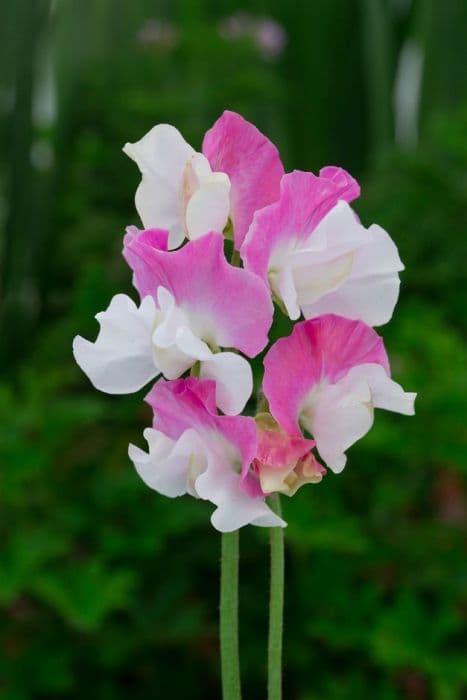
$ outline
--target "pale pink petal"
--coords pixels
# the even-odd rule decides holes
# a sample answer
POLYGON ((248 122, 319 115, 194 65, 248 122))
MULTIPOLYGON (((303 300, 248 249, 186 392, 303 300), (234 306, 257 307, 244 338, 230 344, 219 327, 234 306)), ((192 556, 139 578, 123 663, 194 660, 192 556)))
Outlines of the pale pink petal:
POLYGON ((254 216, 255 211, 273 202, 278 198, 280 181, 284 171, 277 149, 256 127, 234 112, 225 111, 205 136, 202 149, 209 161, 213 170, 226 173, 231 181, 231 212, 234 228, 235 247, 239 250, 254 216))
POLYGON ((307 240, 320 222, 339 200, 351 201, 359 195, 359 187, 349 174, 340 168, 323 168, 318 177, 311 173, 297 170, 283 176, 280 186, 280 196, 279 200, 256 212, 240 253, 247 267, 267 281, 271 258, 273 254, 292 242, 302 242, 307 240))
POLYGON ((300 436, 290 435, 284 431, 274 430, 258 429, 258 446, 255 458, 261 463, 267 464, 274 468, 279 469, 284 466, 290 464, 295 464, 300 458, 305 456, 314 446, 314 441, 304 438, 300 436))
POLYGON ((280 428, 268 413, 258 415, 256 419, 258 434, 258 445, 253 467, 259 478, 262 491, 266 494, 276 492, 282 492, 289 496, 294 495, 299 488, 306 483, 319 483, 326 470, 319 464, 311 452, 316 442, 298 436, 290 435, 280 428))
POLYGON ((200 365, 200 378, 205 379, 213 379, 216 383, 216 404, 226 415, 237 415, 241 413, 251 395, 253 387, 253 380, 251 367, 248 361, 240 355, 230 352, 214 353, 210 359, 202 361, 200 365))
POLYGON ((289 433, 300 435, 299 416, 303 403, 313 389, 318 387, 321 382, 336 383, 354 366, 366 363, 380 364, 389 375, 389 365, 383 342, 373 329, 358 321, 352 321, 335 315, 328 315, 296 324, 291 335, 277 341, 268 352, 264 360, 265 373, 263 384, 263 390, 269 402, 271 413, 280 425, 289 433))
POLYGON ((213 232, 188 243, 178 251, 166 252, 154 245, 153 236, 149 240, 146 232, 142 232, 137 236, 126 236, 125 241, 124 256, 134 272, 136 285, 141 294, 152 294, 155 298, 158 287, 162 286, 172 294, 176 303, 189 317, 191 330, 200 338, 211 346, 236 348, 252 358, 266 346, 272 319, 273 308, 268 288, 258 277, 249 271, 231 266, 225 259, 222 236, 213 232))

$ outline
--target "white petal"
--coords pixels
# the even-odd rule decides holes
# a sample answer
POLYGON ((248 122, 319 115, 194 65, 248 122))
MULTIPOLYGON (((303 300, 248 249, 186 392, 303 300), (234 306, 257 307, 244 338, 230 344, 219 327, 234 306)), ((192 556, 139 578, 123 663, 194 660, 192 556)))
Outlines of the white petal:
POLYGON ((204 360, 208 359, 213 355, 208 345, 194 334, 188 326, 183 326, 178 328, 176 336, 176 345, 179 350, 194 360, 204 360))
POLYGON ((185 215, 186 225, 189 237, 193 239, 212 231, 223 232, 228 219, 230 208, 230 181, 226 175, 220 178, 216 177, 220 174, 214 173, 212 177, 201 180, 199 189, 196 190, 188 202, 185 215))
POLYGON ((298 267, 294 268, 293 273, 294 283, 297 290, 298 302, 301 307, 308 305, 322 298, 334 289, 338 288, 351 275, 354 254, 350 252, 328 261, 311 265, 308 267, 298 267))
POLYGON ((163 178, 178 191, 184 167, 189 159, 195 154, 195 150, 186 142, 178 130, 170 124, 157 124, 138 142, 125 144, 123 151, 136 162, 141 172, 156 174, 163 178))
POLYGON ((414 403, 417 393, 409 392, 405 392, 402 387, 388 376, 381 365, 377 364, 369 363, 352 368, 347 375, 353 379, 364 379, 370 387, 372 396, 372 401, 375 408, 379 408, 407 415, 415 415, 414 403))
POLYGON ((151 336, 156 310, 154 300, 150 297, 146 297, 138 308, 130 298, 121 294, 113 297, 107 310, 96 315, 101 327, 96 341, 92 343, 79 336, 75 337, 73 344, 73 352, 76 361, 97 389, 112 394, 130 393, 139 390, 151 379, 159 374, 159 370, 155 364, 152 349, 151 336))
POLYGON ((174 297, 171 292, 164 287, 160 285, 157 289, 157 300, 159 308, 163 314, 167 314, 173 310, 175 306, 175 301, 174 297))
POLYGON ((297 292, 292 271, 290 266, 286 264, 277 275, 276 281, 274 284, 274 290, 282 301, 291 320, 297 320, 301 314, 300 308, 297 302, 297 292))
POLYGON ((172 346, 176 343, 178 332, 180 328, 188 325, 188 320, 186 314, 178 307, 174 305, 172 306, 167 305, 164 310, 157 314, 156 321, 156 327, 152 335, 152 341, 157 348, 168 348, 172 346))
POLYGON ((240 355, 230 352, 214 353, 211 358, 202 362, 200 368, 200 377, 206 379, 212 379, 216 381, 216 404, 226 415, 236 415, 241 413, 251 395, 253 387, 253 380, 251 367, 248 361, 240 355))
POLYGON ((179 378, 183 373, 192 367, 195 361, 192 357, 188 356, 175 345, 170 345, 168 348, 154 347, 154 356, 161 372, 165 378, 171 380, 179 378))
POLYGON ((144 173, 135 195, 135 206, 145 229, 154 228, 161 228, 170 231, 168 245, 170 249, 177 247, 185 237, 178 191, 174 190, 170 184, 159 176, 151 173, 144 173))
POLYGON ((390 320, 398 298, 400 282, 398 272, 403 269, 396 246, 387 233, 378 226, 374 225, 368 229, 372 241, 355 251, 351 273, 340 287, 310 304, 303 304, 302 310, 306 318, 313 318, 323 314, 334 313, 353 319, 360 319, 372 326, 382 325, 390 320))
POLYGON ((320 222, 314 230, 307 241, 290 257, 293 265, 307 266, 311 261, 316 264, 326 262, 356 250, 370 241, 371 237, 368 231, 358 220, 355 213, 348 203, 341 200, 336 205, 320 222))
MULTIPOLYGON (((201 153, 196 152, 192 157, 190 162, 197 180, 199 184, 202 179, 211 177, 213 175, 211 167, 207 158, 201 153)), ((229 178, 224 173, 223 176, 229 178)))
POLYGON ((129 455, 135 466, 137 472, 144 482, 151 488, 168 497, 176 497, 188 493, 196 495, 193 489, 193 483, 206 466, 207 462, 203 455, 199 437, 194 430, 188 430, 175 442, 162 433, 148 428, 143 432, 149 446, 149 454, 132 445, 129 446, 129 455))
POLYGON ((373 423, 373 408, 370 387, 366 381, 358 377, 353 377, 348 374, 336 384, 326 386, 320 390, 318 397, 314 397, 313 407, 309 412, 310 417, 304 416, 303 424, 312 434, 321 457, 334 472, 338 473, 344 468, 346 461, 345 451, 360 438, 367 433, 373 423))
POLYGON ((254 498, 249 496, 240 489, 240 475, 234 472, 227 462, 222 468, 218 463, 211 462, 206 470, 196 479, 196 489, 200 497, 214 503, 217 507, 211 518, 212 525, 221 532, 230 532, 249 524, 265 527, 286 526, 285 522, 274 513, 265 502, 263 498, 254 498))

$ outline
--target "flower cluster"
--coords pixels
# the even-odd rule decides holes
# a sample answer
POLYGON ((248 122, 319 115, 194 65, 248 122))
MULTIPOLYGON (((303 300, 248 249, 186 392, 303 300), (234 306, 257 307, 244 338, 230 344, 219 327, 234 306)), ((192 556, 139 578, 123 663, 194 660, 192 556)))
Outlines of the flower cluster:
POLYGON ((97 389, 113 394, 131 393, 156 380, 146 398, 154 413, 153 425, 144 431, 148 451, 130 445, 129 455, 145 484, 170 498, 187 493, 215 504, 212 524, 220 531, 232 531, 249 523, 262 526, 286 525, 270 508, 265 497, 277 491, 291 496, 305 483, 319 483, 326 471, 317 458, 335 473, 344 469, 347 449, 372 428, 375 407, 412 415, 415 396, 393 382, 383 342, 372 327, 389 322, 397 300, 402 265, 394 242, 380 226, 363 227, 349 203, 360 195, 358 183, 340 167, 324 167, 318 175, 299 171, 285 174, 277 149, 254 126, 235 113, 225 112, 203 138, 202 152, 196 152, 173 126, 158 124, 137 143, 126 144, 123 151, 135 161, 142 175, 134 202, 144 228, 127 227, 122 253, 131 270, 140 305, 124 294, 114 296, 107 309, 96 316, 101 328, 94 343, 76 336, 73 347, 75 359, 97 389), (257 416, 241 415, 252 395, 253 379, 249 359, 266 349, 275 305, 296 323, 290 336, 275 341, 264 356, 264 375, 257 416), (225 257, 226 245, 232 245, 237 266, 229 263, 225 257))

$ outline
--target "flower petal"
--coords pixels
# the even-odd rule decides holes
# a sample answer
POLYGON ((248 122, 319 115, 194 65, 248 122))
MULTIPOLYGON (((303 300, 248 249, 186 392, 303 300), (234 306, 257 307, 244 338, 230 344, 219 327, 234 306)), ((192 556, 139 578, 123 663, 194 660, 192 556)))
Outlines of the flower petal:
POLYGON ((236 348, 252 358, 259 353, 267 344, 273 309, 268 289, 258 277, 249 271, 231 266, 225 259, 222 236, 213 232, 188 243, 177 251, 166 252, 154 247, 153 237, 149 238, 144 231, 135 237, 125 238, 124 257, 134 272, 137 286, 142 293, 147 293, 151 287, 153 296, 160 285, 172 294, 177 305, 183 309, 190 321, 190 326, 194 333, 211 346, 236 348))
POLYGON ((375 408, 379 408, 407 415, 414 415, 415 411, 414 406, 414 402, 417 394, 413 392, 405 392, 401 386, 390 378, 379 364, 364 364, 353 368, 349 372, 347 376, 354 379, 358 378, 367 382, 371 390, 372 402, 375 408))
POLYGON ((353 255, 352 269, 348 278, 336 289, 310 303, 301 304, 305 318, 311 318, 329 313, 339 314, 352 319, 359 319, 372 326, 377 326, 387 323, 391 318, 399 293, 400 282, 398 272, 404 269, 395 244, 387 233, 377 225, 372 225, 368 230, 371 238, 369 243, 357 249, 353 255))
POLYGON ((285 527, 286 523, 272 511, 262 498, 253 498, 247 495, 241 488, 238 476, 230 469, 218 463, 213 463, 196 479, 196 489, 200 497, 210 501, 218 506, 211 517, 211 524, 220 532, 230 532, 238 529, 248 524, 264 527, 285 527))
POLYGON ((130 298, 122 294, 113 297, 107 310, 96 315, 100 325, 100 331, 94 344, 77 335, 73 342, 73 352, 76 361, 96 388, 109 394, 123 394, 137 391, 160 373, 155 364, 152 349, 151 336, 156 310, 154 300, 150 297, 145 297, 138 308, 130 298))
POLYGON ((188 202, 185 215, 186 219, 186 226, 190 238, 195 239, 211 231, 217 231, 222 233, 227 223, 230 209, 230 183, 228 177, 221 173, 212 174, 209 180, 201 183, 199 189, 196 190, 188 202), (213 175, 222 176, 214 178, 213 175))
POLYGON ((168 497, 177 497, 189 492, 195 495, 190 487, 190 471, 194 466, 197 471, 201 471, 206 467, 201 458, 200 465, 193 465, 193 456, 200 453, 200 440, 195 431, 189 430, 183 433, 177 443, 158 431, 148 428, 143 432, 149 447, 149 454, 133 445, 129 445, 129 456, 135 466, 137 473, 147 486, 168 497))
POLYGON ((137 163, 142 175, 142 180, 137 190, 135 201, 136 207, 145 228, 160 227, 170 231, 169 246, 173 248, 180 244, 184 237, 184 226, 181 203, 181 185, 183 173, 186 164, 195 153, 194 149, 186 142, 176 128, 167 124, 159 124, 154 127, 138 142, 125 144, 123 151, 137 163))
POLYGON ((278 340, 267 353, 264 360, 265 373, 263 384, 263 390, 269 402, 271 413, 280 425, 288 432, 295 435, 300 434, 298 420, 303 403, 308 395, 324 381, 328 383, 337 383, 352 367, 366 363, 380 364, 389 375, 389 364, 382 340, 373 329, 358 321, 352 321, 335 315, 329 315, 296 324, 290 336, 278 340))
MULTIPOLYGON (((168 251, 168 243, 169 231, 162 229, 149 229, 143 231, 134 226, 128 226, 124 238, 123 256, 126 257, 125 253, 127 249, 131 249, 132 242, 141 239, 146 246, 163 251, 168 251)), ((155 298, 160 308, 160 302, 157 298, 157 290, 154 285, 154 275, 151 266, 147 264, 144 257, 136 255, 132 257, 131 267, 133 272, 133 284, 139 293, 141 298, 147 296, 151 296, 155 298)))
POLYGON ((370 388, 367 382, 358 376, 353 376, 350 372, 336 384, 327 386, 321 391, 314 410, 313 420, 304 424, 313 434, 319 454, 329 467, 336 473, 341 472, 346 463, 345 451, 359 439, 365 435, 372 426, 374 415, 370 388))
POLYGON ((200 366, 200 378, 205 379, 213 379, 216 383, 216 404, 226 415, 236 415, 241 413, 251 395, 253 387, 253 380, 251 367, 246 359, 237 354, 228 352, 213 354, 211 358, 202 362, 200 366))
POLYGON ((234 228, 235 247, 239 250, 251 223, 255 211, 275 201, 279 196, 279 186, 284 170, 276 147, 253 125, 234 112, 225 111, 205 136, 202 149, 209 161, 213 170, 225 173, 229 176, 231 183, 231 212, 234 228))

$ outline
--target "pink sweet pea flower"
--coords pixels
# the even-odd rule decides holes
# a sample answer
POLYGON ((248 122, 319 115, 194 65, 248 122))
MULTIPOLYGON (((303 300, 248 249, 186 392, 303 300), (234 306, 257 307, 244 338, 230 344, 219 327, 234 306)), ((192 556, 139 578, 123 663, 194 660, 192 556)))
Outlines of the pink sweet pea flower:
POLYGON ((352 321, 333 314, 296 324, 291 335, 276 342, 267 353, 264 361, 265 371, 263 389, 268 400, 271 413, 284 430, 293 435, 301 436, 300 425, 313 436, 321 457, 335 473, 342 471, 346 462, 345 451, 368 432, 373 422, 375 408, 382 408, 408 415, 414 414, 415 393, 407 393, 390 378, 389 364, 382 340, 375 331, 359 321, 352 321))
POLYGON ((233 223, 235 248, 240 249, 256 210, 270 204, 278 199, 280 192, 280 183, 284 171, 277 148, 252 124, 233 112, 226 110, 206 134, 203 143, 202 149, 212 168, 227 174, 231 181, 230 202, 230 215, 233 223))
POLYGON ((281 182, 281 193, 278 201, 256 212, 241 250, 245 266, 268 282, 275 297, 292 320, 299 319, 301 312, 308 319, 327 313, 334 313, 375 326, 386 323, 391 318, 399 293, 399 271, 403 269, 396 246, 386 232, 378 226, 363 227, 348 203, 359 196, 359 185, 343 170, 334 166, 321 169, 319 177, 307 172, 295 171, 284 176, 281 182))
POLYGON ((257 449, 253 463, 253 468, 259 478, 262 491, 266 494, 278 492, 291 496, 303 485, 307 483, 319 483, 326 471, 318 462, 311 451, 315 444, 313 440, 306 439, 301 436, 290 435, 282 429, 269 413, 264 413, 256 416, 258 439, 257 449))
POLYGON ((175 379, 199 362, 201 377, 216 380, 216 403, 225 414, 234 415, 241 412, 252 391, 251 367, 246 359, 233 352, 219 352, 219 348, 234 348, 254 358, 267 344, 273 309, 268 289, 254 273, 228 265, 223 252, 223 238, 216 233, 210 233, 173 252, 167 252, 168 232, 159 230, 139 231, 131 226, 125 238, 124 255, 134 273, 134 282, 142 301, 138 308, 127 295, 116 294, 107 310, 97 315, 101 328, 95 343, 76 336, 73 346, 76 361, 97 389, 110 393, 129 393, 138 390, 161 373, 168 379, 175 379))
POLYGON ((210 380, 202 380, 190 378, 167 382, 163 380, 158 381, 146 398, 154 411, 153 428, 145 429, 144 434, 150 451, 146 453, 133 445, 129 446, 129 455, 143 481, 151 488, 166 496, 174 497, 186 494, 212 502, 217 507, 211 518, 212 525, 221 532, 233 531, 249 523, 264 527, 285 526, 284 521, 274 514, 266 504, 260 490, 255 492, 254 478, 250 469, 256 450, 257 441, 255 421, 251 418, 240 416, 218 416, 215 409, 215 383, 210 380))

